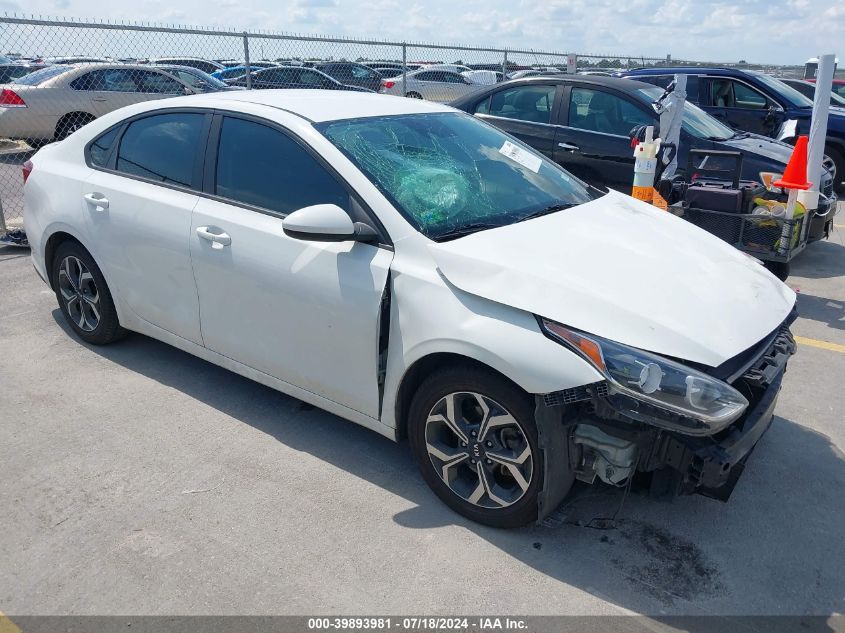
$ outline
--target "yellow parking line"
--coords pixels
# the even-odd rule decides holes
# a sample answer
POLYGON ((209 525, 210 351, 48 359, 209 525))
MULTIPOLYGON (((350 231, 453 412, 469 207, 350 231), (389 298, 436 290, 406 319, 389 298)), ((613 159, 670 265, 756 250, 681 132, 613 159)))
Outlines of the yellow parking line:
POLYGON ((0 610, 0 633, 22 633, 21 629, 16 625, 0 610))
POLYGON ((795 341, 800 344, 827 350, 845 353, 845 345, 838 344, 799 336, 794 336, 795 341))

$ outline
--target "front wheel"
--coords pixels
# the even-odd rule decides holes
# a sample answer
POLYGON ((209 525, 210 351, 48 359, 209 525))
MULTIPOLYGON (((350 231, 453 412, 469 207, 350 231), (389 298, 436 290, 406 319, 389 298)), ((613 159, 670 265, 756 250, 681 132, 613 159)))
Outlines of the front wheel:
POLYGON ((470 367, 455 367, 430 376, 419 388, 411 403, 409 422, 409 440, 414 457, 426 482, 443 502, 462 515, 474 521, 495 527, 518 527, 536 520, 543 469, 543 458, 538 445, 532 398, 504 378, 492 372, 470 367))

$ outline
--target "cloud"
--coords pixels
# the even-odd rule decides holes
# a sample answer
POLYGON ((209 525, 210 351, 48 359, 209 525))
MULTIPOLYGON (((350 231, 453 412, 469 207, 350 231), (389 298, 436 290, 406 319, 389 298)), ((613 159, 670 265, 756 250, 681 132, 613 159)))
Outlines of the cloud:
MULTIPOLYGON (((255 29, 416 42, 424 41, 604 55, 666 57, 707 61, 749 61, 798 64, 827 49, 835 49, 845 38, 845 4, 828 0, 607 0, 425 0, 253 0, 246 6, 238 0, 143 0, 139 3, 103 3, 99 0, 27 0, 26 12, 78 17, 173 22, 241 29, 255 29)), ((0 0, 0 11, 19 12, 23 9, 17 0, 0 0)), ((314 50, 314 45, 301 43, 275 44, 278 49, 314 50)), ((367 47, 360 46, 360 55, 366 56, 367 47)))

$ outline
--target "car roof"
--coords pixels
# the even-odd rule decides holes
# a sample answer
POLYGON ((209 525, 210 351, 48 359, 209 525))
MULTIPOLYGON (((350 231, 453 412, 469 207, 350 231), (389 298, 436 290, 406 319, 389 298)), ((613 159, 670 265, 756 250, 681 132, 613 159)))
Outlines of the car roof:
POLYGON ((639 75, 653 75, 658 74, 662 75, 679 74, 718 74, 738 76, 743 76, 750 73, 747 71, 733 68, 717 67, 696 67, 662 67, 638 68, 622 72, 621 74, 632 76, 639 75))
POLYGON ((319 122, 357 118, 412 114, 447 112, 454 112, 453 108, 427 101, 395 96, 347 91, 320 90, 306 89, 270 89, 266 90, 219 92, 173 98, 157 102, 164 107, 179 102, 183 106, 217 107, 235 109, 238 102, 250 103, 278 108, 299 116, 313 122, 319 122))

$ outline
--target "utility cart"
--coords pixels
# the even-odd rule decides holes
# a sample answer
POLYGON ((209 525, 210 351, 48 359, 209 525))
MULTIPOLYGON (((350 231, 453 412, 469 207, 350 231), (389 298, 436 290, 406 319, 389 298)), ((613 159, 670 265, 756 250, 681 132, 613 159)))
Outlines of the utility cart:
POLYGON ((743 155, 739 152, 709 150, 689 150, 686 178, 658 182, 658 190, 669 203, 668 211, 674 213, 758 259, 782 281, 789 276, 790 261, 806 247, 808 235, 807 226, 812 218, 799 204, 792 219, 786 219, 787 195, 779 189, 756 182, 740 180, 743 155))

